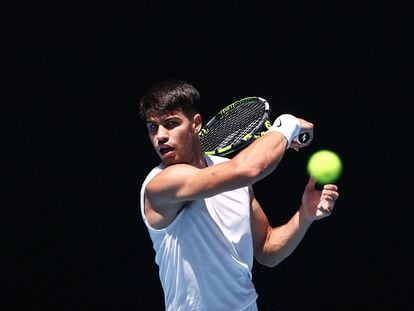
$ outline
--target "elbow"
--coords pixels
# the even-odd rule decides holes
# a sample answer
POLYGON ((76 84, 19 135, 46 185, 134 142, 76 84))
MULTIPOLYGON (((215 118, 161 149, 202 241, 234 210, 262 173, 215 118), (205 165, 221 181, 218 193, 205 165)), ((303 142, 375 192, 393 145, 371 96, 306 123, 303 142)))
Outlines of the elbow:
POLYGON ((256 254, 255 256, 255 260, 260 264, 267 267, 272 268, 276 267, 281 261, 282 260, 279 260, 273 256, 266 255, 265 253, 261 252, 260 254, 256 254))
POLYGON ((273 268, 277 266, 280 263, 278 262, 277 262, 269 260, 261 260, 260 258, 260 260, 256 258, 256 261, 260 264, 269 268, 273 268))

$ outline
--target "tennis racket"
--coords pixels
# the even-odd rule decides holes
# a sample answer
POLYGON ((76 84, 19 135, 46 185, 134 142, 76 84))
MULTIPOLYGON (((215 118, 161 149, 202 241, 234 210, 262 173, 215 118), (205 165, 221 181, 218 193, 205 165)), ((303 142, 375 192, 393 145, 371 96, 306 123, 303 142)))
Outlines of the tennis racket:
MULTIPOLYGON (((239 151, 247 146, 252 142, 266 133, 270 128, 272 123, 270 119, 271 115, 271 109, 269 103, 264 98, 253 96, 244 98, 234 102, 220 110, 214 117, 210 119, 202 129, 199 134, 202 149, 205 154, 232 157, 239 151)), ((295 140, 302 144, 306 144, 310 137, 308 133, 301 133, 295 140)))

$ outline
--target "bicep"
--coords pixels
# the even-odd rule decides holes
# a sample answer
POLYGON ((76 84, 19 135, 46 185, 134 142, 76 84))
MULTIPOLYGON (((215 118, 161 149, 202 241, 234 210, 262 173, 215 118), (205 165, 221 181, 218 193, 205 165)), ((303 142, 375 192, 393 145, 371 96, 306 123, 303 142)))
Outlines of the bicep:
POLYGON ((148 202, 155 210, 159 206, 167 206, 176 205, 188 199, 182 195, 184 192, 191 193, 191 182, 192 175, 196 173, 197 169, 188 165, 174 165, 166 168, 152 179, 146 186, 145 191, 145 196, 148 202))
POLYGON ((248 177, 237 169, 237 165, 233 165, 230 160, 201 169, 190 165, 184 164, 178 164, 170 166, 166 168, 149 182, 146 188, 146 195, 155 202, 164 203, 173 203, 191 201, 213 196, 220 193, 247 186, 250 181, 248 177))
POLYGON ((217 194, 239 188, 247 185, 249 178, 235 168, 231 161, 227 161, 209 167, 200 169, 187 164, 178 164, 170 166, 166 168, 152 179, 146 186, 145 191, 145 209, 147 214, 154 214, 154 219, 161 219, 169 221, 174 218, 181 209, 190 201, 202 199, 213 196, 217 194))

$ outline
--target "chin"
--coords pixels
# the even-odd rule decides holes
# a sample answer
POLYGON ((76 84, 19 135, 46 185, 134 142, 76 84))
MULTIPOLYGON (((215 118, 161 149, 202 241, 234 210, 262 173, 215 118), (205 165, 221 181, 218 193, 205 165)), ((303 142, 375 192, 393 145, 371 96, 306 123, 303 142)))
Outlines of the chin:
POLYGON ((163 161, 165 165, 172 165, 177 163, 178 162, 174 159, 176 158, 168 157, 170 158, 166 157, 168 158, 163 158, 163 161))

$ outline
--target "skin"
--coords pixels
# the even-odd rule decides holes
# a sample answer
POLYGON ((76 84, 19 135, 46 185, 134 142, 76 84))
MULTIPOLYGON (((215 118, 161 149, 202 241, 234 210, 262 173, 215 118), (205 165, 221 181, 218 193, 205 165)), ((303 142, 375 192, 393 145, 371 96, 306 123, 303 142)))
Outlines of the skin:
MULTIPOLYGON (((274 171, 282 159, 286 150, 287 140, 282 134, 274 131, 269 132, 246 148, 229 161, 208 167, 205 162, 204 156, 199 142, 198 134, 202 127, 202 119, 199 114, 189 117, 179 111, 170 114, 159 116, 147 116, 147 125, 149 137, 155 150, 160 158, 165 164, 166 168, 152 179, 148 184, 145 190, 145 204, 144 211, 150 225, 157 229, 164 228, 172 222, 189 201, 201 199, 231 190, 246 186, 250 188, 251 206, 251 225, 253 237, 255 259, 260 263, 267 266, 275 266, 292 253, 304 236, 307 230, 313 221, 329 216, 334 208, 335 202, 339 195, 337 186, 332 184, 325 185, 323 190, 315 190, 315 180, 309 179, 302 196, 301 204, 298 210, 286 224, 276 227, 271 226, 266 215, 254 195, 252 185, 274 171)), ((305 130, 313 134, 313 124, 299 118, 301 125, 301 130, 305 130)), ((298 151, 304 147, 293 142, 291 148, 298 151)))

